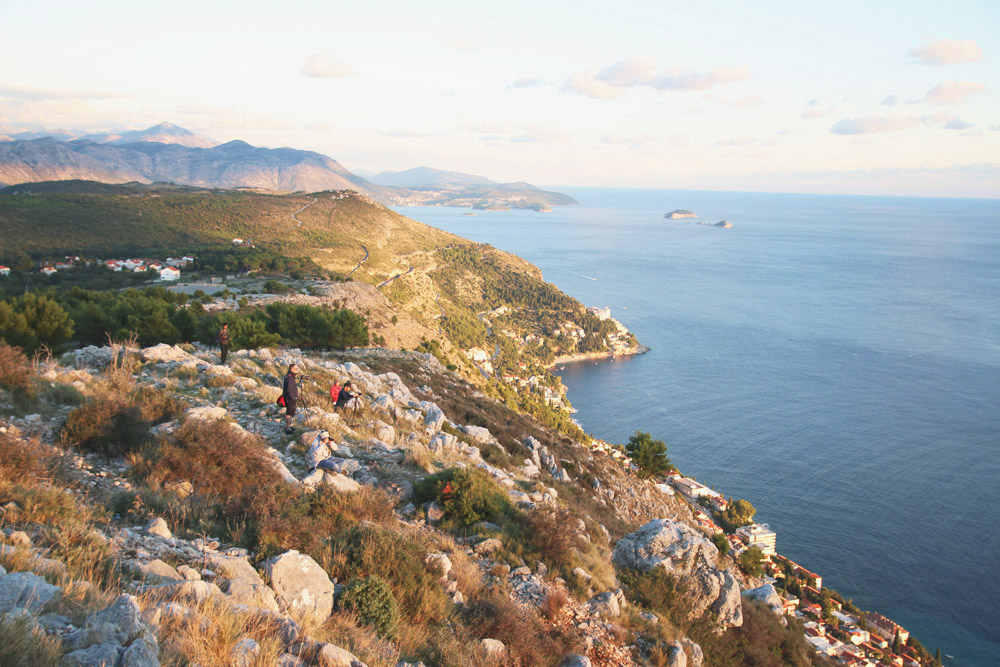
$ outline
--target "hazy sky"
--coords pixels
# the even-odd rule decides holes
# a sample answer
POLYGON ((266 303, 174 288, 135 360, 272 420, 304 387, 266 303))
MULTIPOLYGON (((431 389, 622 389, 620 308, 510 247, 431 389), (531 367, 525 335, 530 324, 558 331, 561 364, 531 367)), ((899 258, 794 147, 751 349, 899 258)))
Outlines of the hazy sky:
POLYGON ((0 0, 0 134, 38 127, 101 130, 138 129, 166 120, 221 141, 242 139, 256 145, 317 150, 358 171, 399 170, 422 165, 547 186, 569 185, 1000 197, 1000 3, 996 0, 820 2, 736 1, 500 2, 492 9, 474 9, 471 2, 333 2, 36 2, 0 0))

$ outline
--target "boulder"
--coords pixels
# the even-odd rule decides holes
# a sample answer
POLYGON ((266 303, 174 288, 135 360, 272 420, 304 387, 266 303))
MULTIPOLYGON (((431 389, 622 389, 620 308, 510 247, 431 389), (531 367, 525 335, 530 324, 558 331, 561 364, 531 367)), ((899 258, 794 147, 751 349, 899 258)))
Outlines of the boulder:
POLYGON ((123 654, 119 667, 159 667, 159 649, 158 644, 154 636, 150 633, 145 633, 130 644, 123 654))
POLYGON ((639 530, 624 537, 616 544, 612 557, 613 562, 620 567, 648 572, 657 567, 664 567, 667 571, 685 574, 689 574, 701 567, 713 567, 718 555, 718 549, 698 531, 685 524, 667 519, 655 519, 642 526, 639 530))
POLYGON ((627 605, 624 595, 620 588, 615 591, 602 593, 595 596, 588 601, 588 605, 592 613, 599 613, 602 618, 614 618, 620 616, 623 610, 627 605))
POLYGON ((453 566, 451 561, 445 553, 439 552, 428 553, 425 559, 425 563, 432 566, 437 567, 440 571, 442 577, 447 577, 453 566))
POLYGON ((503 543, 497 538, 488 538, 479 542, 473 546, 473 550, 476 554, 483 555, 488 555, 496 552, 503 548, 503 543))
POLYGON ((315 659, 315 664, 321 667, 364 667, 364 664, 355 656, 346 650, 332 644, 322 644, 315 659))
POLYGON ((195 359, 194 357, 176 345, 168 345, 162 343, 151 347, 145 348, 140 351, 140 357, 144 363, 183 363, 195 359))
POLYGON ((243 605, 250 608, 255 608, 276 612, 280 611, 274 593, 267 585, 250 583, 244 580, 237 579, 230 582, 228 590, 229 599, 234 603, 243 605))
POLYGON ((702 649, 699 644, 696 643, 686 636, 680 638, 680 642, 687 651, 690 656, 689 662, 691 667, 703 667, 704 659, 704 654, 702 649))
POLYGON ((188 409, 185 413, 187 419, 212 420, 216 420, 225 418, 228 412, 225 408, 217 406, 204 406, 188 409))
POLYGON ((779 615, 783 614, 783 605, 782 600, 772 584, 766 584, 762 586, 742 592, 741 597, 761 602, 769 607, 771 611, 779 615))
POLYGON ((324 476, 323 483, 332 487, 337 493, 352 493, 361 489, 361 485, 353 479, 342 474, 327 471, 323 471, 324 476))
POLYGON ((148 522, 145 526, 143 530, 147 535, 156 536, 166 539, 171 539, 173 535, 164 519, 157 517, 148 522))
POLYGON ((293 484, 298 484, 299 480, 294 476, 280 459, 271 457, 269 460, 270 465, 278 472, 286 483, 293 484))
POLYGON ((388 443, 395 443, 396 434, 395 429, 390 425, 384 422, 377 421, 375 425, 375 437, 388 443))
POLYGON ((255 585, 265 585, 263 580, 258 573, 245 557, 228 556, 217 552, 209 551, 204 553, 204 560, 205 566, 230 581, 243 581, 255 585))
POLYGON ((434 435, 430 440, 428 444, 428 449, 437 454, 442 454, 446 451, 453 451, 457 449, 458 440, 457 437, 449 433, 439 432, 434 435))
POLYGON ((678 641, 669 646, 668 651, 668 658, 667 667, 687 667, 687 656, 681 643, 678 641))
POLYGON ((565 656, 559 667, 592 667, 592 662, 588 657, 574 654, 565 656))
POLYGON ((17 572, 9 574, 0 575, 0 613, 9 613, 19 609, 24 609, 35 614, 58 593, 61 589, 48 583, 41 577, 30 572, 17 572))
POLYGON ((105 366, 110 363, 112 356, 112 349, 106 346, 100 347, 90 345, 74 351, 75 361, 76 368, 96 368, 105 366))
POLYGON ((286 612, 314 617, 321 623, 330 616, 333 607, 334 585, 325 571, 309 556, 292 550, 270 559, 265 563, 265 572, 281 606, 286 612))
POLYGON ((255 667, 261 651, 259 644, 254 640, 250 638, 244 638, 235 644, 230 654, 230 664, 233 667, 255 667))
POLYGON ((160 559, 156 559, 147 563, 137 563, 136 567, 143 575, 147 581, 158 582, 174 582, 183 581, 184 577, 174 568, 160 559))
POLYGON ((503 654, 506 649, 504 643, 496 639, 488 638, 481 639, 481 644, 485 652, 489 656, 498 656, 503 654))
POLYGON ((186 580, 178 583, 164 584, 145 589, 156 598, 163 600, 168 599, 195 604, 200 604, 214 596, 222 596, 222 591, 216 584, 200 580, 186 580))
POLYGON ((87 648, 73 651, 64 655, 59 663, 59 667, 117 667, 119 658, 119 645, 109 643, 93 645, 87 648))
POLYGON ((462 432, 466 434, 473 443, 480 444, 486 444, 491 442, 495 439, 487 428, 470 425, 466 425, 461 428, 462 432))
POLYGON ((230 377, 234 376, 234 372, 229 366, 223 365, 210 365, 204 366, 203 373, 210 376, 223 377, 230 377))
POLYGON ((739 584, 735 578, 729 571, 710 569, 699 570, 696 575, 689 578, 691 582, 691 597, 693 601, 692 613, 696 616, 702 615, 708 609, 716 615, 721 626, 726 627, 732 626, 737 627, 742 626, 742 607, 739 584))
POLYGON ((424 422, 428 429, 435 432, 440 431, 440 430, 444 423, 446 418, 442 410, 436 405, 432 403, 426 404, 426 411, 424 422))

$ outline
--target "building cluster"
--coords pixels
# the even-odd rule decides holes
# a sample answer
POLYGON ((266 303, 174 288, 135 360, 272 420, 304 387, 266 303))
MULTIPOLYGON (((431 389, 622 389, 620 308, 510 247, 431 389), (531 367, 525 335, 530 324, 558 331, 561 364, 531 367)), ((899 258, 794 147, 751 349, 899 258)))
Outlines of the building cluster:
MULTIPOLYGON (((170 257, 164 261, 140 258, 97 260, 83 259, 79 256, 67 256, 62 260, 51 262, 47 262, 40 265, 39 272, 45 275, 50 276, 60 271, 68 271, 80 266, 91 266, 97 264, 115 272, 126 272, 142 273, 149 271, 157 272, 159 280, 168 281, 178 280, 181 273, 180 269, 195 261, 194 257, 186 256, 179 258, 170 257)), ((10 268, 0 265, 0 275, 7 276, 10 272, 10 268)))
POLYGON ((255 248, 254 243, 250 240, 237 237, 232 239, 232 245, 249 248, 255 248))
MULTIPOLYGON (((843 664, 855 667, 923 667, 929 663, 922 662, 916 651, 905 645, 910 633, 883 615, 867 612, 864 619, 844 611, 840 602, 822 592, 823 577, 776 553, 776 533, 766 524, 751 524, 737 529, 735 534, 727 536, 730 546, 730 554, 737 557, 752 546, 758 547, 765 557, 766 571, 771 584, 789 575, 802 582, 801 598, 779 590, 783 613, 802 621, 808 641, 817 653, 828 656, 843 664), (898 636, 898 653, 892 650, 898 636)), ((667 481, 679 494, 693 505, 694 517, 700 527, 710 534, 724 532, 699 505, 707 505, 717 511, 724 511, 728 503, 723 495, 690 478, 671 471, 667 481)))

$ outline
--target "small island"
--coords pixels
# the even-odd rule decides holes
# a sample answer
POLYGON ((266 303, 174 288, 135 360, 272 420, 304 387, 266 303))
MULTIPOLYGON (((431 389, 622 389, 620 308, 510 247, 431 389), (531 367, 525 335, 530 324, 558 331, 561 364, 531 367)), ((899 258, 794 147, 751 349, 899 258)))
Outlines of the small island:
POLYGON ((673 220, 678 219, 693 218, 697 216, 691 211, 683 209, 678 209, 665 214, 664 217, 673 220))
POLYGON ((713 224, 714 227, 729 229, 733 226, 729 221, 723 220, 713 224))

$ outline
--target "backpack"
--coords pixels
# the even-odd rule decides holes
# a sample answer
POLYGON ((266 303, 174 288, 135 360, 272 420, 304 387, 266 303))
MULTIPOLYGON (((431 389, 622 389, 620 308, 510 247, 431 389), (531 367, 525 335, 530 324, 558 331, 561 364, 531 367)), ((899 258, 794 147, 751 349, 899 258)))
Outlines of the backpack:
POLYGON ((279 395, 279 396, 276 401, 276 404, 283 407, 286 405, 284 395, 279 395))
POLYGON ((341 386, 336 383, 331 387, 330 392, 331 399, 335 404, 337 401, 341 390, 341 386))

